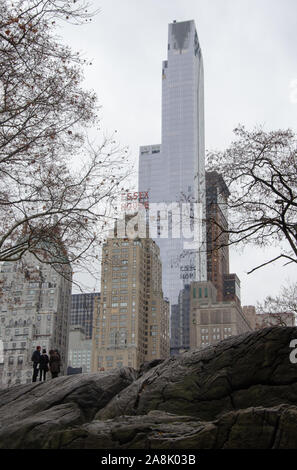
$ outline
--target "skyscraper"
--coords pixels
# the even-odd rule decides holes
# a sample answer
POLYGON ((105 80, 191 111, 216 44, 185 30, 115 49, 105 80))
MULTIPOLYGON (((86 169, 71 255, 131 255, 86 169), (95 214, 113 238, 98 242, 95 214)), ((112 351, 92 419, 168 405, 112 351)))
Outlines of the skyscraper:
MULTIPOLYGON (((229 273, 228 219, 228 198, 230 194, 222 176, 215 171, 206 172, 206 208, 207 258, 207 283, 196 282, 185 285, 179 294, 178 303, 171 308, 173 313, 171 325, 171 354, 177 354, 181 351, 190 349, 190 332, 193 327, 191 323, 191 303, 196 302, 195 309, 195 327, 200 328, 198 309, 205 312, 206 304, 208 313, 217 308, 217 316, 210 314, 207 330, 203 324, 201 336, 206 338, 205 332, 215 328, 215 340, 226 338, 226 332, 236 334, 245 328, 241 323, 242 312, 240 305, 240 281, 235 273, 229 273), (190 290, 191 286, 196 288, 192 292, 199 292, 197 301, 190 300, 190 290), (224 335, 219 326, 224 324, 226 318, 229 319, 224 327, 224 335), (208 292, 204 297, 202 292, 208 292), (226 314, 227 308, 230 313, 226 314), (216 322, 213 326, 212 321, 216 322)), ((195 342, 192 335, 192 348, 206 345, 207 341, 195 342)))
POLYGON ((204 80, 202 54, 194 21, 174 22, 169 25, 168 40, 168 58, 162 63, 162 144, 144 146, 140 148, 139 177, 139 191, 147 191, 149 195, 150 211, 156 203, 166 203, 167 207, 173 203, 178 203, 179 207, 183 204, 191 204, 191 215, 195 215, 196 229, 192 231, 200 234, 199 240, 193 240, 189 235, 185 235, 182 220, 180 236, 173 237, 172 232, 174 228, 174 209, 170 210, 168 220, 165 213, 157 212, 160 231, 168 222, 169 232, 168 237, 154 238, 160 248, 163 270, 163 285, 164 295, 168 297, 172 306, 178 302, 178 294, 185 284, 195 280, 199 281, 206 280, 206 255, 205 250, 206 232, 201 218, 205 218, 205 177, 204 120, 204 80), (199 216, 194 212, 194 205, 200 209, 199 216))
POLYGON ((103 247, 100 309, 94 310, 92 371, 107 370, 117 367, 128 366, 138 369, 143 362, 155 359, 164 359, 169 357, 169 306, 167 301, 163 298, 161 273, 162 269, 158 246, 151 238, 138 238, 134 239, 109 237, 103 247))
POLYGON ((217 300, 220 301, 224 300, 224 275, 229 275, 229 255, 228 236, 227 232, 228 228, 228 203, 229 191, 221 174, 214 172, 206 172, 206 221, 207 243, 207 280, 212 281, 217 290, 217 300))

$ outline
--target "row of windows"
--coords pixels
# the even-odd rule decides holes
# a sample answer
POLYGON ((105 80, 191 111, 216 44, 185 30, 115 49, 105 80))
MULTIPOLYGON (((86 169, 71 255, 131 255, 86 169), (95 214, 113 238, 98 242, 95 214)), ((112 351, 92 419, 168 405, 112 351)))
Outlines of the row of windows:
MULTIPOLYGON (((209 333, 210 328, 201 328, 201 332, 202 334, 207 333, 209 333)), ((217 327, 213 327, 212 329, 213 333, 218 332, 222 331, 217 327)), ((224 332, 231 332, 232 330, 232 328, 230 327, 224 327, 224 332)))
MULTIPOLYGON (((209 338, 208 335, 202 336, 202 342, 202 346, 209 345, 210 343, 208 341, 209 338)), ((213 340, 216 341, 221 339, 220 333, 219 335, 213 335, 213 340)), ((224 334, 224 339, 225 339, 232 336, 232 334, 224 334)))
POLYGON ((17 329, 14 330, 14 331, 8 328, 6 328, 5 331, 5 335, 8 336, 14 333, 14 335, 18 336, 19 335, 28 335, 29 333, 29 329, 27 328, 21 329, 23 330, 17 329))
MULTIPOLYGON (((198 292, 198 298, 202 298, 202 289, 203 288, 199 287, 198 292)), ((204 297, 207 298, 208 296, 208 289, 206 286, 204 289, 204 297)), ((193 288, 193 298, 196 298, 197 290, 196 288, 193 288)))
POLYGON ((3 343, 6 345, 4 346, 7 351, 7 349, 11 349, 15 350, 18 349, 22 349, 26 348, 27 344, 27 342, 23 341, 25 342, 17 342, 19 343, 15 342, 11 343, 11 346, 10 348, 9 345, 10 343, 3 343))
POLYGON ((14 365, 15 363, 15 362, 19 365, 23 364, 23 356, 18 356, 17 358, 13 357, 15 356, 9 356, 8 360, 8 364, 10 365, 14 365), (16 359, 16 361, 14 360, 16 359))
POLYGON ((82 356, 91 356, 91 351, 70 351, 70 356, 72 353, 73 357, 82 356))

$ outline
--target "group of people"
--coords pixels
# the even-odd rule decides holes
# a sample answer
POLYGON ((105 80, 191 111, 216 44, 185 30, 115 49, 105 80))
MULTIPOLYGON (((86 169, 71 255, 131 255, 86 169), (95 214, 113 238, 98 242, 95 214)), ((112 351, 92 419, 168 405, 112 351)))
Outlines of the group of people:
POLYGON ((33 363, 33 373, 32 382, 36 382, 39 372, 39 381, 46 380, 46 373, 50 371, 52 378, 56 378, 60 372, 61 360, 60 354, 57 349, 49 351, 49 357, 47 354, 45 349, 43 349, 41 354, 41 347, 37 346, 33 354, 31 359, 33 363))

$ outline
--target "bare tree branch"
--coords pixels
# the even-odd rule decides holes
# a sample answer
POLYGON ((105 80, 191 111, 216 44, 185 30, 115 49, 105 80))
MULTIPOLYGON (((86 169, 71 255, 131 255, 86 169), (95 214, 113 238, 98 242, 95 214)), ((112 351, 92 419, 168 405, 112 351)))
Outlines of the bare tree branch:
POLYGON ((59 23, 65 21, 78 25, 90 21, 95 14, 87 1, 47 0, 0 0, 0 81, 2 93, 0 104, 0 262, 13 262, 21 259, 27 251, 33 253, 36 258, 46 263, 52 263, 56 269, 65 272, 65 265, 71 263, 74 271, 88 268, 91 262, 96 259, 110 220, 116 218, 118 197, 125 188, 124 183, 131 170, 127 164, 128 150, 115 142, 115 133, 109 137, 103 136, 95 143, 90 142, 88 132, 91 127, 97 130, 99 125, 97 97, 94 92, 83 89, 83 69, 89 62, 60 42, 56 34, 59 23))
MULTIPOLYGON (((208 152, 208 166, 209 172, 215 170, 222 175, 230 192, 228 203, 229 220, 228 226, 219 226, 220 234, 226 233, 229 237, 227 245, 252 243, 262 247, 275 245, 279 247, 280 255, 250 270, 250 273, 279 259, 286 258, 293 262, 297 262, 297 142, 296 137, 291 130, 265 132, 261 127, 252 131, 247 130, 241 125, 234 131, 237 138, 225 152, 208 152)), ((213 224, 219 224, 214 219, 213 224)))

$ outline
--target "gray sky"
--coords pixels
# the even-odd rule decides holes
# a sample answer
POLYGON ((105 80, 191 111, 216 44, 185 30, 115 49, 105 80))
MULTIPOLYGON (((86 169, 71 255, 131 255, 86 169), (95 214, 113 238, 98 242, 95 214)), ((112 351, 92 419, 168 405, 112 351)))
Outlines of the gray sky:
MULTIPOLYGON (((291 128, 296 132, 297 124, 297 74, 296 48, 297 40, 297 0, 94 0, 95 5, 102 10, 93 22, 83 27, 66 27, 63 31, 63 39, 75 50, 83 51, 88 59, 92 59, 93 65, 86 70, 86 87, 95 89, 102 107, 101 111, 103 127, 111 132, 116 129, 121 143, 130 147, 131 157, 137 164, 139 145, 161 143, 161 62, 166 58, 168 24, 174 20, 180 21, 194 19, 203 53, 205 76, 205 109, 206 149, 223 149, 230 144, 233 130, 239 122, 249 127, 265 123, 266 129, 291 128), (291 88, 295 79, 295 88, 291 88)), ((275 295, 287 280, 297 281, 296 264, 284 267, 279 262, 250 275, 245 274, 248 270, 277 253, 277 249, 269 249, 266 253, 252 246, 243 252, 231 250, 231 271, 237 273, 242 281, 242 304, 252 304, 269 294, 275 295)))

